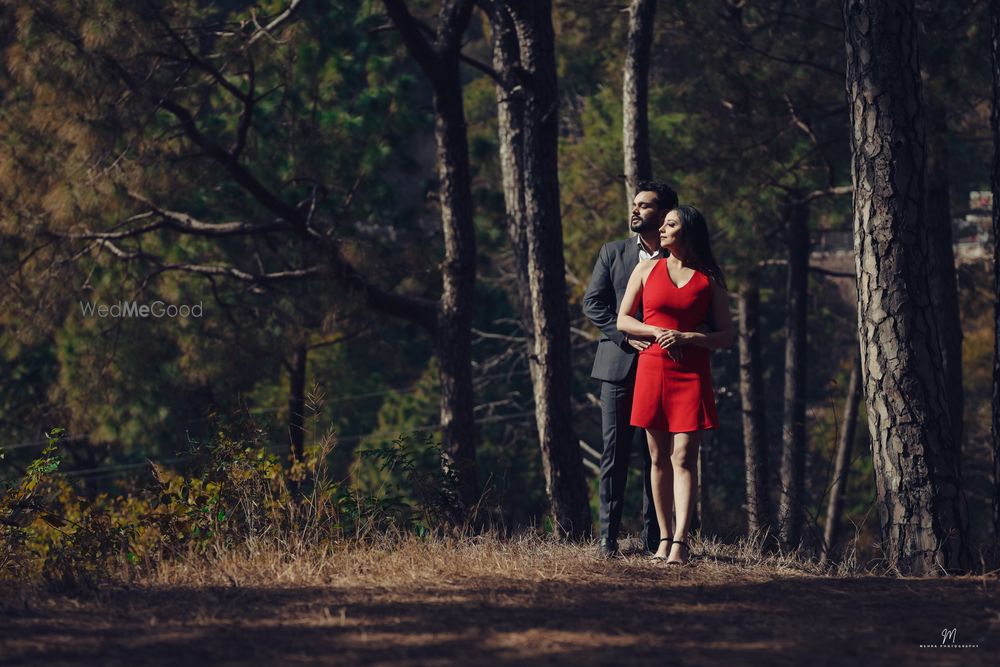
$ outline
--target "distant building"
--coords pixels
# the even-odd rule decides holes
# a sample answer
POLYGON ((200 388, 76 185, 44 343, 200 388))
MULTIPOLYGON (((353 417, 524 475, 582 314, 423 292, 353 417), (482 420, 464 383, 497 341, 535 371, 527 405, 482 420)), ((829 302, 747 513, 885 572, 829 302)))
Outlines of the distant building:
POLYGON ((957 217, 952 220, 953 241, 955 249, 955 255, 957 263, 988 259, 992 257, 992 193, 988 191, 970 191, 969 196, 969 206, 963 217, 957 217))
MULTIPOLYGON (((991 191, 970 191, 968 207, 963 214, 952 219, 952 229, 957 263, 992 258, 992 209, 993 197, 991 191)), ((853 232, 849 227, 845 229, 824 229, 814 230, 811 237, 813 263, 836 262, 838 256, 846 254, 853 255, 853 232)))
POLYGON ((970 191, 969 196, 969 206, 965 216, 953 219, 953 236, 956 244, 989 244, 992 236, 992 209, 993 197, 991 191, 970 191))

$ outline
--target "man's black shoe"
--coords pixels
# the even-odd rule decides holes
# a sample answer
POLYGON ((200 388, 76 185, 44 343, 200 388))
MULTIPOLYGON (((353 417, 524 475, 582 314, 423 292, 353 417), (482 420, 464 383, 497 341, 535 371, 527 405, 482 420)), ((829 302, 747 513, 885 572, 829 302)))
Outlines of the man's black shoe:
POLYGON ((598 556, 606 558, 617 558, 620 554, 617 541, 606 538, 601 538, 598 548, 598 556))

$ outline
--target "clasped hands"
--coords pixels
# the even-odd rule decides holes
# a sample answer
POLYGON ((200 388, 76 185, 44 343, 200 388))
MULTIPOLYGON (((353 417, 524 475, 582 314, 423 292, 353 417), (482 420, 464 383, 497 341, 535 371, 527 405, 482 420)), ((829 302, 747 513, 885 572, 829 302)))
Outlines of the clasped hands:
POLYGON ((688 333, 670 329, 657 328, 653 341, 638 339, 628 336, 628 342, 632 347, 641 352, 650 346, 654 342, 660 345, 674 361, 680 361, 683 355, 680 346, 686 342, 689 336, 688 333))
POLYGON ((688 333, 670 329, 657 328, 654 341, 666 350, 678 345, 684 344, 688 339, 689 335, 688 333))

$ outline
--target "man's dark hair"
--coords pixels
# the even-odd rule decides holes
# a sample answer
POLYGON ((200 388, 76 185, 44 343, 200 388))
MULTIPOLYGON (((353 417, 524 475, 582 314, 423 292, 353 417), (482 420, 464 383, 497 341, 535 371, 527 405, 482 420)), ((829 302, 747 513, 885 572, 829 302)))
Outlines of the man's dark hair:
POLYGON ((652 191, 656 193, 657 197, 657 204, 660 209, 669 210, 675 209, 678 205, 679 201, 677 193, 670 187, 666 184, 650 180, 638 181, 636 194, 646 191, 652 191))

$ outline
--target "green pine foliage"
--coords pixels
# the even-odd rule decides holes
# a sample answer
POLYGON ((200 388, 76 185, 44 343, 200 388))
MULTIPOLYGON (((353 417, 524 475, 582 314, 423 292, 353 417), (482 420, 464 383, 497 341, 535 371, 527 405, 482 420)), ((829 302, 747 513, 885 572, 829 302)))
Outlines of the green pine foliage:
MULTIPOLYGON (((257 18, 279 14, 285 2, 83 1, 0 2, 0 257, 5 283, 0 292, 0 445, 31 443, 53 422, 68 428, 57 469, 44 473, 67 516, 82 526, 79 542, 49 540, 65 553, 50 572, 72 572, 88 558, 116 561, 124 545, 143 541, 115 517, 165 512, 165 532, 186 546, 247 534, 235 528, 239 493, 285 503, 282 475, 325 498, 341 537, 387 529, 426 530, 448 512, 440 461, 436 364, 425 332, 369 312, 351 292, 320 278, 264 283, 166 269, 140 257, 125 261, 79 233, 123 231, 154 221, 149 204, 206 222, 276 223, 275 216, 184 134, 181 122, 158 103, 164 95, 188 109, 199 131, 228 150, 240 143, 244 95, 256 99, 238 160, 247 173, 291 206, 302 206, 370 281, 403 294, 436 299, 443 244, 439 227, 431 91, 377 2, 304 3, 278 33, 244 44, 257 18), (288 470, 289 359, 302 340, 307 344, 307 464, 288 470), (171 459, 195 446, 212 453, 214 464, 196 470, 159 466, 157 505, 132 486, 133 472, 60 478, 57 473, 171 459), (204 317, 153 320, 82 317, 80 302, 111 303, 127 299, 203 305, 204 317), (237 421, 253 414, 253 429, 220 436, 217 419, 237 421), (184 65, 188 47, 210 67, 184 65), (257 481, 240 488, 233 476, 257 481)), ((784 271, 768 261, 784 257, 779 211, 787 198, 850 183, 840 4, 829 0, 794 0, 788 3, 689 1, 658 3, 650 91, 650 143, 655 174, 705 213, 733 292, 750 269, 760 268, 766 395, 782 396, 784 271)), ((481 520, 511 530, 538 524, 546 512, 545 491, 498 164, 494 81, 476 68, 463 69, 478 244, 474 358, 481 520)), ((621 156, 621 78, 627 17, 618 5, 588 0, 555 3, 560 105, 559 177, 575 372, 568 380, 580 438, 600 449, 600 411, 587 396, 600 390, 589 376, 596 334, 579 307, 599 247, 627 234, 627 204, 621 156)), ((810 282, 808 513, 820 530, 856 331, 853 308, 827 278, 810 282)), ((988 179, 986 25, 980 7, 942 19, 963 38, 948 41, 952 206, 962 208, 968 190, 985 188, 988 179)), ((251 273, 323 264, 323 250, 282 229, 255 237, 182 234, 165 227, 115 244, 174 265, 224 266, 251 273)), ((728 536, 744 531, 742 451, 735 348, 713 357, 722 426, 704 457, 710 497, 702 530, 728 536)), ((989 333, 975 276, 960 279, 966 328, 967 438, 975 525, 985 526, 988 400, 989 333)), ((875 539, 871 467, 862 415, 844 519, 861 525, 862 546, 875 539)), ((809 220, 813 232, 851 229, 850 196, 813 199, 809 220)), ((32 462, 54 457, 41 444, 6 450, 2 477, 18 488, 32 462)), ((491 62, 487 21, 476 14, 464 51, 486 64, 491 62)), ((630 478, 625 530, 639 530, 638 454, 630 478)), ((772 397, 767 412, 772 468, 777 466, 782 406, 772 397)), ((411 11, 431 26, 437 3, 409 2, 411 11)), ((41 517, 31 529, 57 531, 41 517)), ((265 520, 288 524, 280 511, 265 520)))

